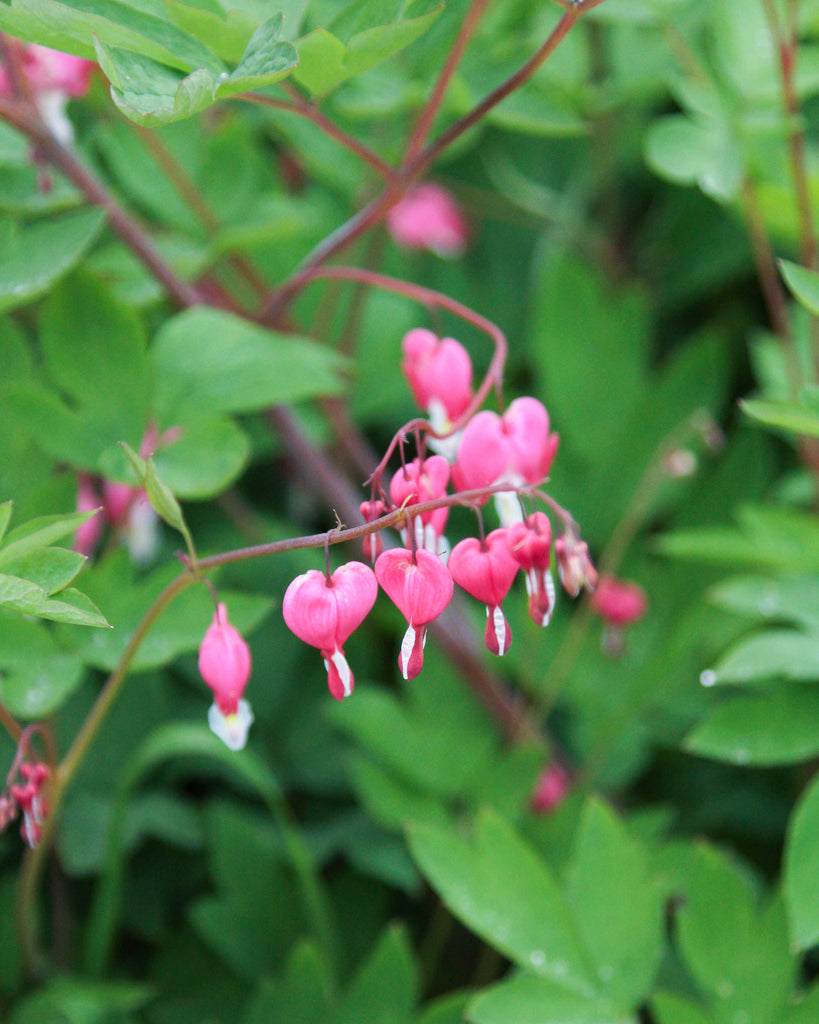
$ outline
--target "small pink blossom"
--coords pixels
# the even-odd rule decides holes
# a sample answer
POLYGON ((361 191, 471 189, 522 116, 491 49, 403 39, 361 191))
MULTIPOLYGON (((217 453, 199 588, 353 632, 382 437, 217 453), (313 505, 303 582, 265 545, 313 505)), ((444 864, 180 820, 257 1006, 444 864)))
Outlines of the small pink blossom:
MULTIPOLYGON (((90 77, 96 65, 90 61, 36 44, 27 44, 22 47, 22 68, 34 101, 43 120, 59 141, 65 145, 71 144, 73 136, 73 129, 66 113, 68 99, 84 95, 88 89, 90 77)), ((0 66, 0 96, 11 96, 12 85, 7 71, 0 66)))
POLYGON ((418 405, 427 411, 434 428, 442 434, 466 412, 473 398, 471 358, 465 348, 453 338, 441 338, 425 328, 414 328, 405 335, 402 342, 402 369, 418 405))
POLYGON ((13 807, 18 807, 23 815, 20 832, 24 840, 30 848, 34 848, 39 844, 42 833, 42 826, 48 814, 48 809, 43 796, 43 787, 50 774, 45 764, 38 762, 28 763, 24 762, 19 765, 19 771, 24 780, 23 784, 14 784, 9 787, 10 801, 4 815, 7 819, 14 814, 13 807))
POLYGON ((550 569, 551 525, 547 516, 541 512, 535 512, 523 522, 513 524, 507 531, 507 543, 511 555, 524 571, 529 599, 529 613, 535 624, 543 627, 549 624, 555 603, 555 589, 550 569))
POLYGON ((468 538, 460 542, 453 548, 447 564, 454 581, 472 596, 486 605, 487 615, 485 642, 488 649, 496 655, 503 655, 512 643, 512 633, 501 606, 520 568, 519 564, 510 553, 507 542, 507 530, 499 529, 491 532, 483 543, 476 538, 468 538))
POLYGON ((248 646, 238 631, 229 623, 226 606, 220 602, 200 646, 198 662, 201 675, 214 694, 214 703, 209 712, 209 724, 212 731, 232 749, 237 750, 243 748, 246 742, 248 729, 254 719, 248 703, 242 698, 251 670, 251 658, 248 646))
MULTIPOLYGON (((390 482, 390 496, 393 503, 399 507, 434 500, 445 495, 450 475, 450 465, 443 456, 433 455, 423 460, 415 459, 397 471, 390 482)), ((449 514, 449 509, 445 507, 413 516, 416 544, 437 554, 449 514)), ((404 545, 408 543, 407 531, 402 529, 401 534, 404 545)))
POLYGON ((444 258, 458 257, 464 252, 468 236, 467 225, 458 205, 451 193, 439 185, 431 183, 423 183, 412 190, 390 209, 386 218, 387 227, 394 240, 400 245, 410 249, 427 249, 444 258))
POLYGON ((408 628, 403 639, 398 661, 404 679, 410 680, 416 677, 423 667, 423 648, 425 643, 427 626, 444 610, 451 600, 454 588, 451 574, 440 559, 424 548, 414 552, 405 548, 394 548, 381 553, 375 565, 375 572, 378 582, 407 620, 408 628))
POLYGON ((572 597, 577 597, 583 586, 592 592, 598 584, 598 574, 591 561, 586 543, 582 541, 571 531, 555 539, 555 552, 561 583, 568 594, 572 597))
POLYGON ((354 678, 343 651, 343 644, 369 613, 376 599, 378 587, 373 570, 362 562, 352 561, 338 568, 329 577, 317 570, 310 570, 294 579, 288 587, 284 597, 282 609, 285 622, 290 630, 304 642, 320 650, 328 672, 328 686, 333 697, 339 701, 353 693, 354 678))
MULTIPOLYGON (((453 479, 458 490, 486 488, 499 483, 509 484, 510 490, 527 485, 537 485, 546 478, 557 450, 559 439, 557 434, 549 432, 550 423, 548 413, 542 403, 531 397, 522 397, 513 401, 501 416, 485 409, 469 420, 459 444, 457 462, 453 469, 453 479)), ((520 518, 517 501, 508 509, 501 501, 498 508, 505 526, 520 518)))
POLYGON ((628 626, 642 618, 647 611, 647 602, 644 590, 637 584, 616 579, 610 576, 604 576, 600 580, 597 588, 591 598, 592 607, 601 618, 608 624, 620 627, 628 626))
MULTIPOLYGON (((372 565, 383 550, 383 542, 379 532, 364 537, 362 543, 362 550, 365 557, 372 565)), ((366 523, 372 523, 381 517, 385 511, 385 503, 380 500, 375 499, 360 503, 360 512, 366 523)))
POLYGON ((542 771, 537 781, 531 800, 531 808, 534 813, 541 814, 549 814, 555 811, 565 799, 571 789, 571 781, 567 772, 558 762, 554 762, 542 771))
POLYGON ((85 474, 79 474, 76 508, 78 512, 89 512, 93 511, 97 513, 78 527, 75 533, 73 550, 87 557, 91 556, 98 545, 103 526, 103 518, 99 513, 101 509, 101 499, 94 487, 92 480, 85 474))

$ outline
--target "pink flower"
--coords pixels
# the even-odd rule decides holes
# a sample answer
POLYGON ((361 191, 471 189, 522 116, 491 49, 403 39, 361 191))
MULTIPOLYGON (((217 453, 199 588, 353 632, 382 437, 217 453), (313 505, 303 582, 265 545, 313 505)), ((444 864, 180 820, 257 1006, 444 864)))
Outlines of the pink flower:
POLYGON ((424 549, 413 552, 405 548, 394 548, 381 553, 375 565, 375 573, 379 584, 408 621, 408 628, 403 639, 398 661, 404 680, 416 678, 423 666, 423 651, 427 626, 449 605, 453 592, 453 580, 446 566, 432 553, 424 549))
MULTIPOLYGON (((383 542, 379 532, 364 537, 362 543, 362 550, 365 557, 373 564, 383 549, 383 542)), ((373 523, 385 513, 385 505, 383 501, 376 499, 360 503, 360 512, 366 523, 373 523)))
POLYGON ((353 561, 341 566, 329 577, 317 570, 311 570, 293 580, 285 593, 282 610, 285 622, 292 632, 306 643, 320 650, 328 672, 328 686, 333 697, 339 701, 353 692, 354 678, 343 651, 343 644, 369 613, 376 599, 378 587, 373 570, 361 562, 353 561))
POLYGON ((483 544, 476 538, 468 538, 460 542, 453 548, 447 564, 454 581, 472 596, 487 605, 487 621, 485 633, 485 642, 488 649, 496 655, 503 655, 512 643, 511 630, 503 614, 501 606, 520 568, 519 563, 511 556, 507 543, 507 531, 503 529, 491 531, 483 544))
POLYGON ((507 483, 512 487, 538 484, 546 478, 558 446, 558 435, 549 433, 549 416, 542 403, 530 396, 515 399, 501 417, 490 411, 482 411, 472 418, 465 428, 458 451, 458 461, 452 472, 459 490, 488 487, 498 483, 507 483))
POLYGON ((19 764, 19 771, 24 780, 23 784, 10 785, 10 802, 5 813, 10 817, 17 812, 13 809, 18 806, 24 816, 21 826, 21 835, 29 847, 34 848, 39 844, 42 832, 42 826, 48 813, 48 808, 44 800, 42 791, 49 774, 47 766, 41 762, 19 764))
MULTIPOLYGON (((446 492, 450 474, 450 466, 446 459, 438 455, 433 455, 422 461, 416 458, 396 472, 390 484, 390 498, 397 507, 417 504, 442 497, 446 492)), ((431 511, 422 513, 413 517, 416 542, 419 546, 438 554, 439 543, 445 529, 449 512, 447 506, 431 511)), ((404 544, 408 543, 407 531, 402 529, 401 534, 404 544)))
POLYGON ((524 521, 514 524, 507 529, 507 543, 511 555, 524 571, 529 599, 529 614, 536 625, 546 626, 550 621, 555 601, 555 589, 550 570, 551 527, 548 516, 541 512, 535 512, 524 521))
POLYGON ((402 369, 418 405, 427 411, 435 429, 443 433, 464 414, 473 399, 472 380, 472 366, 469 354, 459 342, 451 338, 440 339, 432 332, 422 327, 408 331, 402 342, 402 369))
POLYGON ((590 591, 594 590, 598 582, 598 574, 591 561, 588 551, 588 545, 582 541, 573 533, 569 532, 558 537, 555 541, 555 552, 561 583, 568 594, 575 598, 584 586, 590 591))
POLYGON ((36 44, 32 44, 25 47, 23 61, 25 74, 34 89, 41 92, 52 90, 60 91, 71 97, 81 97, 87 92, 91 75, 96 65, 92 62, 76 56, 36 44))
MULTIPOLYGON (((103 518, 98 514, 87 520, 76 529, 73 550, 88 557, 95 551, 100 537, 103 525, 103 518)), ((99 512, 101 508, 101 501, 88 474, 79 474, 76 508, 78 512, 99 512)))
POLYGON ((220 602, 200 646, 198 663, 200 672, 205 682, 214 692, 214 702, 209 712, 209 723, 211 730, 233 750, 242 749, 246 742, 248 729, 254 719, 248 702, 242 698, 251 670, 251 659, 248 646, 240 634, 228 621, 226 606, 220 602))
POLYGON ((549 814, 556 810, 567 796, 571 786, 571 781, 565 769, 557 762, 553 762, 541 772, 536 784, 531 800, 531 808, 534 813, 543 814, 549 814))
POLYGON ((592 607, 607 624, 619 627, 628 626, 644 616, 647 609, 647 602, 645 594, 641 587, 634 583, 618 580, 610 576, 604 576, 600 580, 597 588, 591 598, 592 607))
POLYGON ((431 183, 424 183, 412 190, 390 209, 386 218, 387 229, 399 245, 412 249, 427 249, 445 258, 461 256, 465 248, 468 235, 466 222, 452 194, 441 186, 431 183))

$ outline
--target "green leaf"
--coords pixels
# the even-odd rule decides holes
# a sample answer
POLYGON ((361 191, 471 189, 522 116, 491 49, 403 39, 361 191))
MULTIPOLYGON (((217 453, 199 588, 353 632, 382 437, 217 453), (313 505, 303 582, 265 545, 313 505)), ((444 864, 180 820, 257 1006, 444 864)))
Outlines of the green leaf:
POLYGON ((175 0, 167 0, 167 11, 175 23, 184 31, 198 40, 221 59, 231 64, 239 63, 249 40, 257 26, 257 20, 240 10, 230 9, 223 15, 175 0))
POLYGON ((713 1024, 712 1019, 705 1010, 695 1003, 674 993, 661 991, 656 993, 651 1000, 651 1008, 657 1019, 658 1024, 713 1024))
POLYGON ((281 404, 290 404, 322 395, 336 394, 342 389, 338 373, 344 363, 336 354, 308 339, 267 330, 256 326, 237 316, 214 309, 197 308, 182 313, 167 321, 157 336, 152 349, 152 356, 157 382, 157 409, 163 419, 176 423, 186 412, 229 413, 250 412, 281 404))
POLYGON ((84 668, 81 659, 59 647, 50 630, 41 623, 6 614, 0 614, 0 698, 11 713, 25 719, 43 718, 57 710, 78 687, 83 678, 84 668))
POLYGON ((36 589, 14 600, 3 602, 6 607, 21 613, 67 624, 97 627, 110 627, 104 616, 88 597, 73 588, 62 591, 59 599, 48 598, 44 591, 39 587, 32 585, 36 589))
POLYGON ((814 315, 819 315, 819 273, 800 266, 790 261, 781 259, 779 265, 786 283, 791 292, 808 311, 814 315))
POLYGON ((294 76, 299 84, 316 95, 324 95, 348 79, 373 67, 411 44, 429 28, 443 10, 443 4, 439 4, 418 17, 399 19, 403 7, 414 5, 393 4, 385 5, 383 0, 365 0, 357 4, 351 4, 330 26, 331 31, 321 26, 295 42, 300 62, 294 76), (390 9, 399 14, 391 23, 378 24, 390 9), (350 25, 362 26, 362 31, 349 32, 350 25))
POLYGON ((279 13, 270 18, 257 29, 250 40, 239 64, 226 78, 221 77, 216 87, 215 94, 217 98, 225 98, 268 86, 280 80, 292 71, 299 62, 298 54, 291 43, 278 41, 282 26, 283 16, 279 13))
POLYGON ((815 778, 801 796, 789 822, 784 857, 783 889, 792 946, 797 950, 804 951, 819 943, 819 887, 815 884, 819 873, 819 778, 815 778))
POLYGON ((2 544, 11 516, 13 507, 13 501, 8 501, 0 504, 0 544, 2 544))
POLYGON ((97 513, 92 511, 42 517, 30 521, 16 528, 8 534, 3 545, 0 549, 0 565, 5 566, 29 555, 38 549, 43 548, 72 533, 83 523, 97 513))
POLYGON ((410 849, 419 868, 452 911, 460 920, 505 955, 575 996, 592 999, 597 990, 571 913, 557 884, 540 858, 499 816, 487 811, 478 815, 471 844, 460 839, 452 828, 444 829, 426 825, 411 826, 409 830, 410 849))
POLYGON ((779 686, 766 690, 765 695, 740 697, 722 703, 701 721, 685 738, 684 747, 693 753, 734 764, 765 766, 794 763, 819 755, 819 734, 814 726, 819 710, 819 689, 811 686, 779 686))
POLYGON ((708 601, 719 607, 754 619, 767 620, 783 620, 805 625, 809 629, 819 631, 819 578, 813 575, 798 575, 787 577, 735 577, 717 584, 708 591, 708 601))
POLYGON ((709 684, 761 682, 776 679, 813 682, 819 680, 819 637, 792 630, 781 629, 756 634, 743 640, 728 651, 708 673, 709 684))
POLYGON ((638 1017, 627 1009, 615 1005, 606 997, 595 995, 582 995, 568 990, 551 980, 524 974, 486 989, 468 1005, 467 1019, 475 1024, 576 1024, 636 1024, 638 1017))
POLYGON ((85 557, 77 552, 50 547, 37 550, 24 557, 6 565, 6 570, 14 575, 21 576, 38 584, 49 597, 68 586, 76 577, 85 563, 85 557))
POLYGON ((569 897, 583 942, 594 963, 601 990, 618 1006, 637 1008, 649 993, 663 953, 663 898, 651 875, 646 855, 640 844, 632 838, 612 810, 600 800, 591 799, 585 805, 567 878, 569 897))
POLYGON ((131 1013, 140 1009, 152 999, 153 993, 149 987, 118 982, 100 981, 62 977, 50 981, 33 994, 26 997, 18 1003, 9 1018, 9 1024, 43 1024, 47 1021, 56 1024, 105 1024, 109 1021, 131 1019, 131 1013))
POLYGON ((360 1024, 365 1021, 369 1024, 409 1024, 418 996, 418 976, 411 945, 403 928, 394 925, 387 928, 374 949, 360 968, 334 1011, 328 1019, 328 1024, 360 1024))
POLYGON ((819 436, 819 415, 797 403, 756 400, 743 400, 739 404, 745 413, 755 419, 767 425, 794 432, 801 435, 814 437, 819 436))
POLYGON ((17 307, 41 295, 80 260, 101 232, 106 220, 105 211, 94 208, 86 208, 43 219, 0 237, 0 311, 17 307))
POLYGON ((144 489, 151 504, 159 516, 171 526, 181 532, 187 539, 189 535, 180 506, 172 492, 157 475, 152 457, 144 460, 128 445, 124 442, 120 442, 120 446, 131 464, 140 485, 144 489))
POLYGON ((219 494, 237 480, 250 458, 251 450, 249 437, 233 420, 225 416, 190 416, 180 427, 180 436, 174 443, 158 450, 154 459, 157 472, 172 491, 182 499, 205 499, 219 494))
POLYGON ((725 202, 736 197, 742 181, 743 167, 742 155, 729 124, 717 119, 692 119, 685 115, 671 115, 655 120, 646 137, 645 151, 647 163, 659 175, 675 183, 687 185, 696 183, 705 194, 720 202, 725 202))

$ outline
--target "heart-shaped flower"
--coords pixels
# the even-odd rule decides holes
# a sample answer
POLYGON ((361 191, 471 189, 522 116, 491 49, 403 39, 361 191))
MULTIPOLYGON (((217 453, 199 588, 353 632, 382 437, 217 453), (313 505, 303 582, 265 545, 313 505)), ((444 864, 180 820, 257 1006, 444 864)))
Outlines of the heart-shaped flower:
POLYGON ((383 552, 376 561, 375 572, 379 584, 408 621, 408 628, 403 639, 398 660, 404 679, 413 679, 421 671, 423 664, 423 647, 425 642, 427 625, 439 615, 450 602, 453 592, 453 581, 448 569, 438 557, 423 548, 414 552, 405 548, 394 548, 383 552))
POLYGON ((229 623, 226 606, 220 602, 199 649, 198 666, 203 679, 214 692, 214 702, 209 711, 209 725, 212 731, 232 749, 242 749, 246 742, 248 730, 253 718, 249 703, 242 698, 251 670, 251 660, 249 648, 239 632, 229 623))
POLYGON ((551 525, 547 516, 540 511, 529 516, 525 521, 513 524, 507 531, 507 542, 510 553, 524 571, 529 599, 529 614, 536 625, 545 626, 549 623, 555 603, 555 590, 550 568, 551 546, 551 525))
POLYGON ((487 605, 487 620, 485 638, 487 648, 496 655, 503 655, 512 643, 512 632, 500 607, 521 567, 509 551, 506 529, 499 529, 491 532, 483 543, 476 538, 468 538, 460 542, 453 548, 447 564, 454 581, 472 596, 487 605))
POLYGON ((287 625, 295 635, 305 642, 321 651, 328 673, 328 686, 334 698, 341 700, 353 692, 354 678, 343 651, 343 644, 369 613, 376 599, 378 588, 373 570, 361 562, 353 561, 341 566, 329 576, 317 570, 310 570, 294 579, 288 587, 283 600, 283 616, 287 625))
MULTIPOLYGON (((445 495, 450 475, 450 466, 446 459, 439 455, 433 455, 423 460, 415 459, 395 473, 390 484, 390 496, 395 506, 411 505, 439 498, 445 495)), ((416 544, 437 554, 450 510, 445 507, 414 516, 416 544)), ((406 531, 402 531, 402 539, 406 545, 408 541, 406 531)))

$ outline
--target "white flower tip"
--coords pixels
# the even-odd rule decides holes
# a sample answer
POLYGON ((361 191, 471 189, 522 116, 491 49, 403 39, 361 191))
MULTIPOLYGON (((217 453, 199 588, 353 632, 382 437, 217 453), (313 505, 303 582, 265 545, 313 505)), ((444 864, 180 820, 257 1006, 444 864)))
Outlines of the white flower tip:
POLYGON ((250 726, 254 719, 250 704, 243 699, 238 702, 238 707, 236 713, 228 715, 224 714, 214 702, 208 710, 208 723, 212 732, 225 743, 228 748, 235 751, 241 750, 245 747, 250 726))

